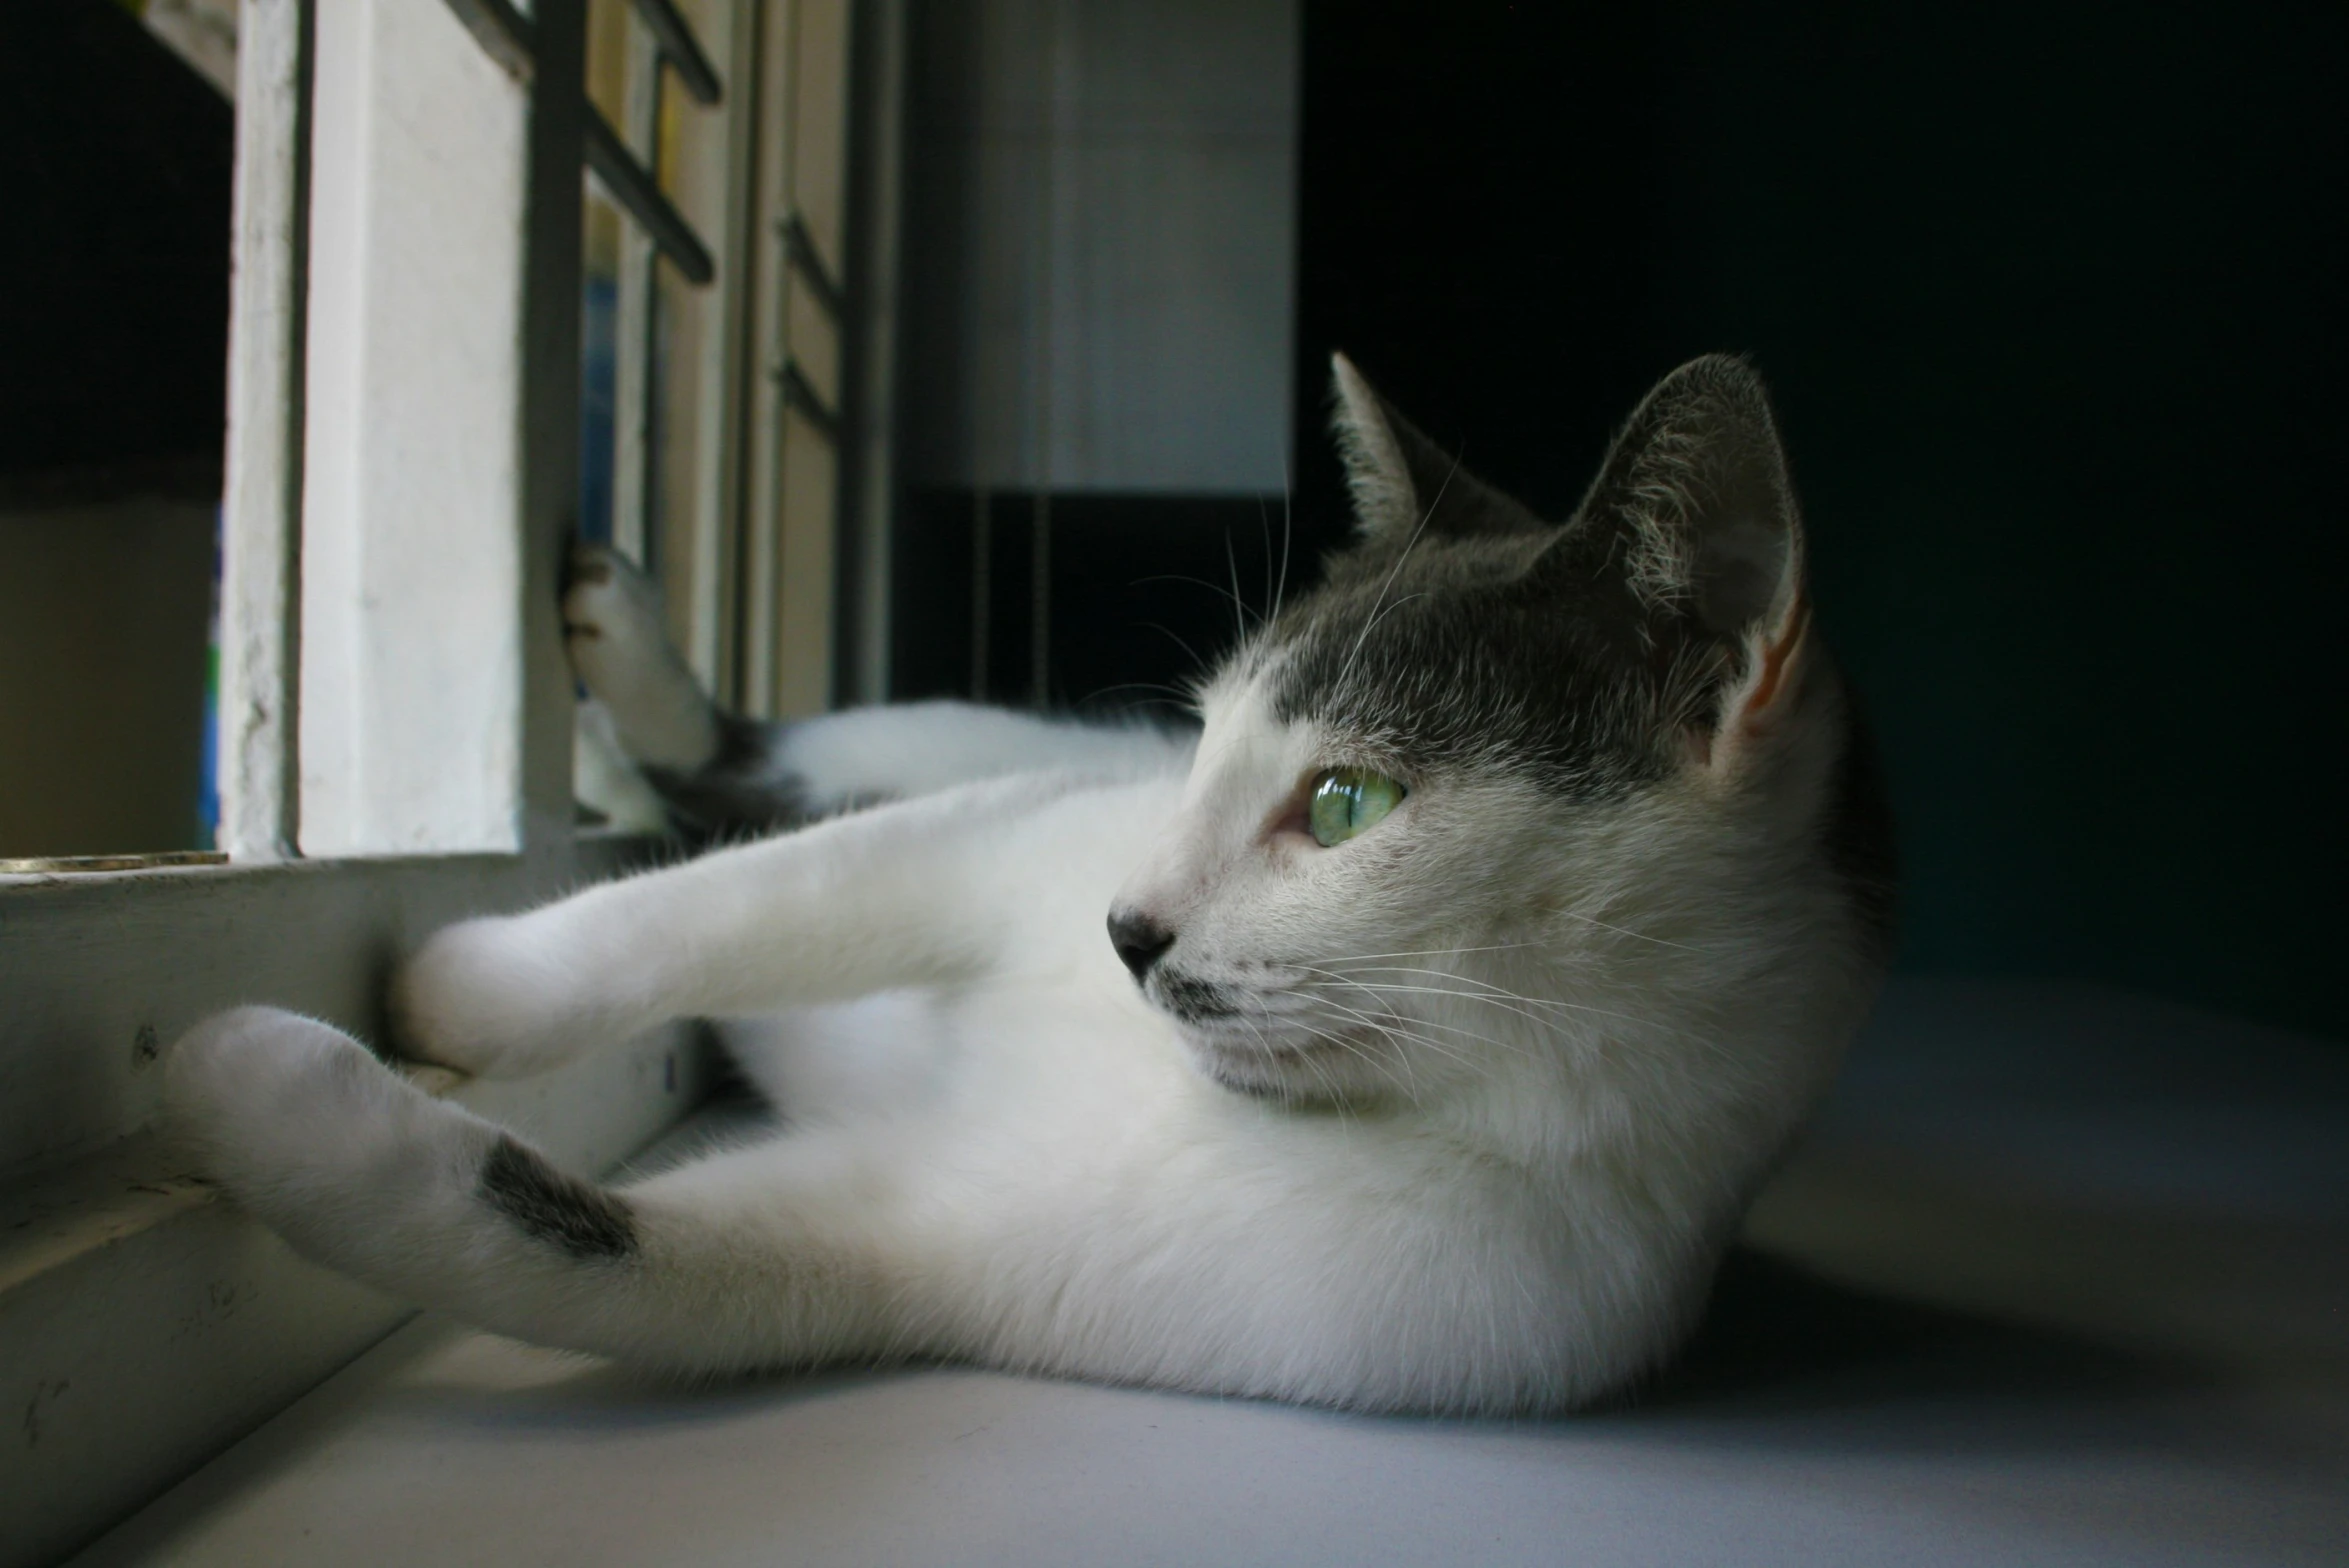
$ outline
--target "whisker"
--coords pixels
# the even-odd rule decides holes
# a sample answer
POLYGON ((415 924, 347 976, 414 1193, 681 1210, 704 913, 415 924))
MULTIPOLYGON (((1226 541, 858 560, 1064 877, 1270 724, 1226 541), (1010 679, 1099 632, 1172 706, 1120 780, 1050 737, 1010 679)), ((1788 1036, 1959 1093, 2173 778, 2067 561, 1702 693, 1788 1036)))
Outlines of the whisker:
MULTIPOLYGON (((1480 1066, 1475 1060, 1456 1048, 1429 1037, 1406 1025, 1413 1023, 1429 1023, 1424 1020, 1404 1020, 1394 1017, 1379 1019, 1326 997, 1319 997, 1320 1004, 1354 1018, 1366 1027, 1390 1038, 1418 1045, 1464 1067, 1480 1066)), ((1508 1049, 1507 1044, 1466 1030, 1452 1030, 1474 1040, 1508 1049)), ((1399 1059, 1408 1063, 1408 1055, 1399 1059)), ((1449 1026, 1430 1025, 1441 1029, 1449 1026)))
MULTIPOLYGON (((1222 599, 1233 602, 1236 613, 1244 613, 1246 608, 1233 589, 1192 575, 1175 573, 1158 573, 1132 579, 1130 585, 1136 587, 1158 583, 1178 583, 1202 588, 1222 599)), ((1243 618, 1240 623, 1244 634, 1246 622, 1243 618)))
POLYGON ((1456 954, 1518 950, 1553 945, 1530 941, 1521 942, 1384 953, 1349 955, 1327 959, 1333 964, 1383 958, 1434 956, 1447 956, 1456 954))
MULTIPOLYGON (((1269 519, 1261 494, 1258 501, 1260 532, 1260 544, 1264 570, 1264 590, 1269 595, 1272 590, 1272 567, 1269 519)), ((1259 610, 1260 625, 1269 625, 1277 608, 1277 604, 1259 610)))
MULTIPOLYGON (((1386 953, 1351 955, 1329 959, 1333 963, 1375 958, 1430 956, 1446 956, 1469 953, 1508 951, 1555 947, 1556 941, 1527 941, 1386 953)), ((1702 954, 1702 949, 1618 925, 1576 911, 1560 909, 1552 913, 1632 939, 1681 951, 1702 954)))
POLYGON ((1412 1032, 1417 1027, 1432 1027, 1463 1035, 1476 1041, 1523 1054, 1531 1054, 1522 1045, 1429 1019, 1407 1018, 1398 1013, 1369 987, 1361 987, 1384 1012, 1384 1017, 1377 1017, 1339 1001, 1318 990, 1310 998, 1323 1008, 1334 1008, 1355 1018, 1376 1031, 1401 1038, 1409 1038, 1463 1062, 1467 1060, 1443 1045, 1412 1032))
POLYGON ((1379 618, 1379 612, 1399 572, 1425 531, 1459 467, 1459 460, 1456 456, 1445 478, 1384 580, 1365 619, 1365 624, 1333 686, 1342 689, 1367 637, 1379 618))
MULTIPOLYGON (((1381 1065, 1352 1042, 1315 1028, 1303 1020, 1293 1020, 1297 1025, 1316 1038, 1338 1047, 1359 1058, 1375 1069, 1381 1065)), ((1301 1055, 1294 1058, 1314 1074, 1328 1092, 1332 1101, 1343 1107, 1343 1098, 1330 1078, 1310 1055, 1301 1055)))
POLYGON ((1275 592, 1274 613, 1276 619, 1285 605, 1285 589, 1289 566, 1293 531, 1292 502, 1291 494, 1293 486, 1288 466, 1288 456, 1284 450, 1282 461, 1283 467, 1283 536, 1278 581, 1275 592))
POLYGON ((1196 668, 1203 669, 1207 666, 1194 647, 1178 634, 1162 624, 1154 622, 1142 622, 1141 625, 1166 635, 1178 645, 1191 660, 1196 668))
MULTIPOLYGON (((1429 596, 1426 592, 1420 592, 1406 595, 1374 612, 1365 626, 1357 645, 1357 649, 1379 622, 1420 598, 1429 596)), ((1340 677, 1340 685, 1344 679, 1343 670, 1340 677)), ((1349 670, 1352 661, 1349 657, 1349 670)))
MULTIPOLYGON (((1468 991, 1442 987, 1404 985, 1391 982, 1364 982, 1347 973, 1315 969, 1311 966, 1296 966, 1309 972, 1325 974, 1333 979, 1371 989, 1444 995, 1502 1005, 1514 1004, 1616 1018, 1629 1023, 1646 1025, 1648 1021, 1588 1004, 1528 996, 1448 971, 1410 966, 1372 966, 1361 973, 1414 973, 1459 981, 1464 984, 1483 986, 1483 991, 1468 991)), ((1555 1023, 1528 1012, 1521 1014, 1536 1022, 1555 1023)))
POLYGON ((1096 689, 1087 695, 1084 701, 1089 701, 1117 692, 1133 690, 1157 693, 1175 701, 1187 703, 1192 695, 1183 688, 1170 683, 1135 681, 1109 684, 1096 689))
MULTIPOLYGON (((1400 994, 1428 994, 1488 1003, 1555 1029, 1562 1020, 1537 1018, 1512 1004, 1520 1001, 1528 1006, 1591 1013, 1621 1020, 1647 1029, 1660 1027, 1656 1022, 1583 1004, 1516 996, 1513 992, 1496 995, 1453 990, 1445 988, 1347 980, 1364 991, 1400 994)), ((1693 1050, 1722 1062, 1735 1062, 1741 1059, 1735 1051, 1702 1033, 1674 1030, 1679 1049, 1693 1050)))
MULTIPOLYGON (((1431 1019, 1419 1018, 1401 1019, 1398 1014, 1397 1021, 1416 1027, 1433 1028, 1460 1035, 1475 1041, 1530 1058, 1534 1054, 1526 1045, 1431 1019)), ((1316 994, 1315 1000, 1323 1005, 1337 1007, 1350 1013, 1356 1011, 1324 995, 1316 994)), ((1364 987, 1365 990, 1418 990, 1427 988, 1364 987)), ((1532 1022, 1543 1023, 1549 1022, 1525 1013, 1532 1022)), ((1434 1042, 1421 1040, 1432 1048, 1443 1049, 1434 1042)))
POLYGON ((1244 643, 1248 635, 1247 610, 1239 588, 1236 563, 1236 555, 1228 526, 1224 531, 1224 541, 1228 573, 1231 585, 1229 593, 1234 608, 1237 640, 1244 643))
POLYGON ((1367 988, 1398 995, 1422 994, 1483 1003, 1553 1029, 1561 1027, 1565 1020, 1559 1014, 1583 1014, 1611 1019, 1647 1028, 1649 1022, 1635 1016, 1589 1005, 1535 998, 1520 998, 1507 993, 1486 993, 1390 983, 1373 983, 1367 988))
POLYGON ((1685 952, 1700 953, 1701 950, 1689 945, 1650 935, 1569 910, 1558 910, 1554 913, 1630 938, 1685 952))
POLYGON ((1364 1063, 1415 1098, 1418 1093, 1415 1076, 1407 1057, 1396 1058, 1403 1071, 1403 1079, 1397 1080, 1394 1066, 1382 1061, 1363 1048, 1360 1044, 1342 1034, 1329 1032, 1304 1019, 1296 1019, 1296 1025, 1316 1038, 1341 1049, 1364 1063))

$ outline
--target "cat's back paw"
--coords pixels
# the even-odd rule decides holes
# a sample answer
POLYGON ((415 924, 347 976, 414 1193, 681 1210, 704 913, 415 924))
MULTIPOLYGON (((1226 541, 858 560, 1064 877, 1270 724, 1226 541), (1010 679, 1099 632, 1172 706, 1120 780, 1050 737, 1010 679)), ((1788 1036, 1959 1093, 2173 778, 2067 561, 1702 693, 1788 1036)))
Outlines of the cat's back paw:
POLYGON ((706 764, 718 750, 718 713, 668 639, 659 586, 614 551, 598 545, 576 543, 567 562, 562 616, 569 659, 580 682, 609 709, 624 749, 636 763, 690 772, 706 764))

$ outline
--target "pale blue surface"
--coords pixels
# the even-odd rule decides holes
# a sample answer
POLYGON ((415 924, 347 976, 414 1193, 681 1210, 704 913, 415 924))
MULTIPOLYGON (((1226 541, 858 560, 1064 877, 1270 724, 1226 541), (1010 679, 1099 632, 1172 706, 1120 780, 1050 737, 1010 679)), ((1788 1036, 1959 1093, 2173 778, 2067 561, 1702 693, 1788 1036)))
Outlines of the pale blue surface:
POLYGON ((2349 1555, 2349 1066, 2340 1049, 2126 996, 2073 987, 1909 981, 1895 988, 1814 1135, 1762 1201, 1703 1338, 1679 1373, 1627 1408, 1557 1422, 1464 1424, 1365 1418, 935 1369, 759 1382, 688 1393, 430 1321, 415 1325, 100 1544, 85 1563, 1793 1564, 2341 1564, 2349 1555))

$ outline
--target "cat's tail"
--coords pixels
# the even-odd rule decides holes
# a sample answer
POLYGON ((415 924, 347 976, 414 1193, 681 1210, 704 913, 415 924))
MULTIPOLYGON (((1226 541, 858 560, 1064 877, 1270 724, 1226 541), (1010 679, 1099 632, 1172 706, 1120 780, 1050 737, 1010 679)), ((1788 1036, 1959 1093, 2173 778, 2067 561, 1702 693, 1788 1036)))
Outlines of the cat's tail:
POLYGON ((767 1192, 761 1200, 659 1181, 624 1194, 564 1173, 499 1127, 418 1089, 331 1025, 277 1009, 249 1006, 211 1018, 177 1043, 166 1071, 166 1113, 211 1177, 304 1255, 393 1295, 520 1338, 686 1373, 711 1373, 881 1355, 893 1316, 879 1261, 767 1192))

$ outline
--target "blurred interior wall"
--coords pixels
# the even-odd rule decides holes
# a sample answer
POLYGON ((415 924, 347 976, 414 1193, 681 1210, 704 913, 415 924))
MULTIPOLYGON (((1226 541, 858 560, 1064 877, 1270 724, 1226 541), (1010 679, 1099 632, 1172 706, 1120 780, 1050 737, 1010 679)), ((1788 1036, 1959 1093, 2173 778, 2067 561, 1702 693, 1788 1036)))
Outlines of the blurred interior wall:
POLYGON ((1991 0, 1967 7, 1741 6, 1713 0, 1594 7, 1455 0, 1440 15, 1409 0, 1309 0, 1304 38, 1298 542, 1342 532, 1344 487, 1316 423, 1327 349, 1342 346, 1435 437, 1552 517, 1572 510, 1611 429, 1658 374, 1708 349, 1748 353, 1772 383, 1804 502, 1821 624, 1874 719, 1901 826, 1906 964, 1940 972, 2087 976, 2349 1039, 2340 877, 2349 860, 2349 749, 2338 743, 2340 596, 2349 572, 2349 382, 2338 361, 2349 332, 2349 6, 2155 0, 2127 9, 1991 0))
MULTIPOLYGON (((122 6, 99 0, 9 0, 0 59, 0 187, 8 191, 7 244, 0 246, 0 857, 201 849, 200 768, 215 516, 224 429, 233 111, 219 89, 122 6)), ((221 15, 218 3, 148 7, 153 17, 221 15)))
POLYGON ((211 847, 198 841, 201 748, 215 509, 209 501, 126 499, 0 513, 0 858, 159 851, 211 847))
POLYGON ((1283 490, 1292 384, 1299 10, 1297 0, 931 0, 913 7, 907 226, 907 356, 902 381, 904 476, 912 485, 1131 492, 1279 494, 1283 490))

